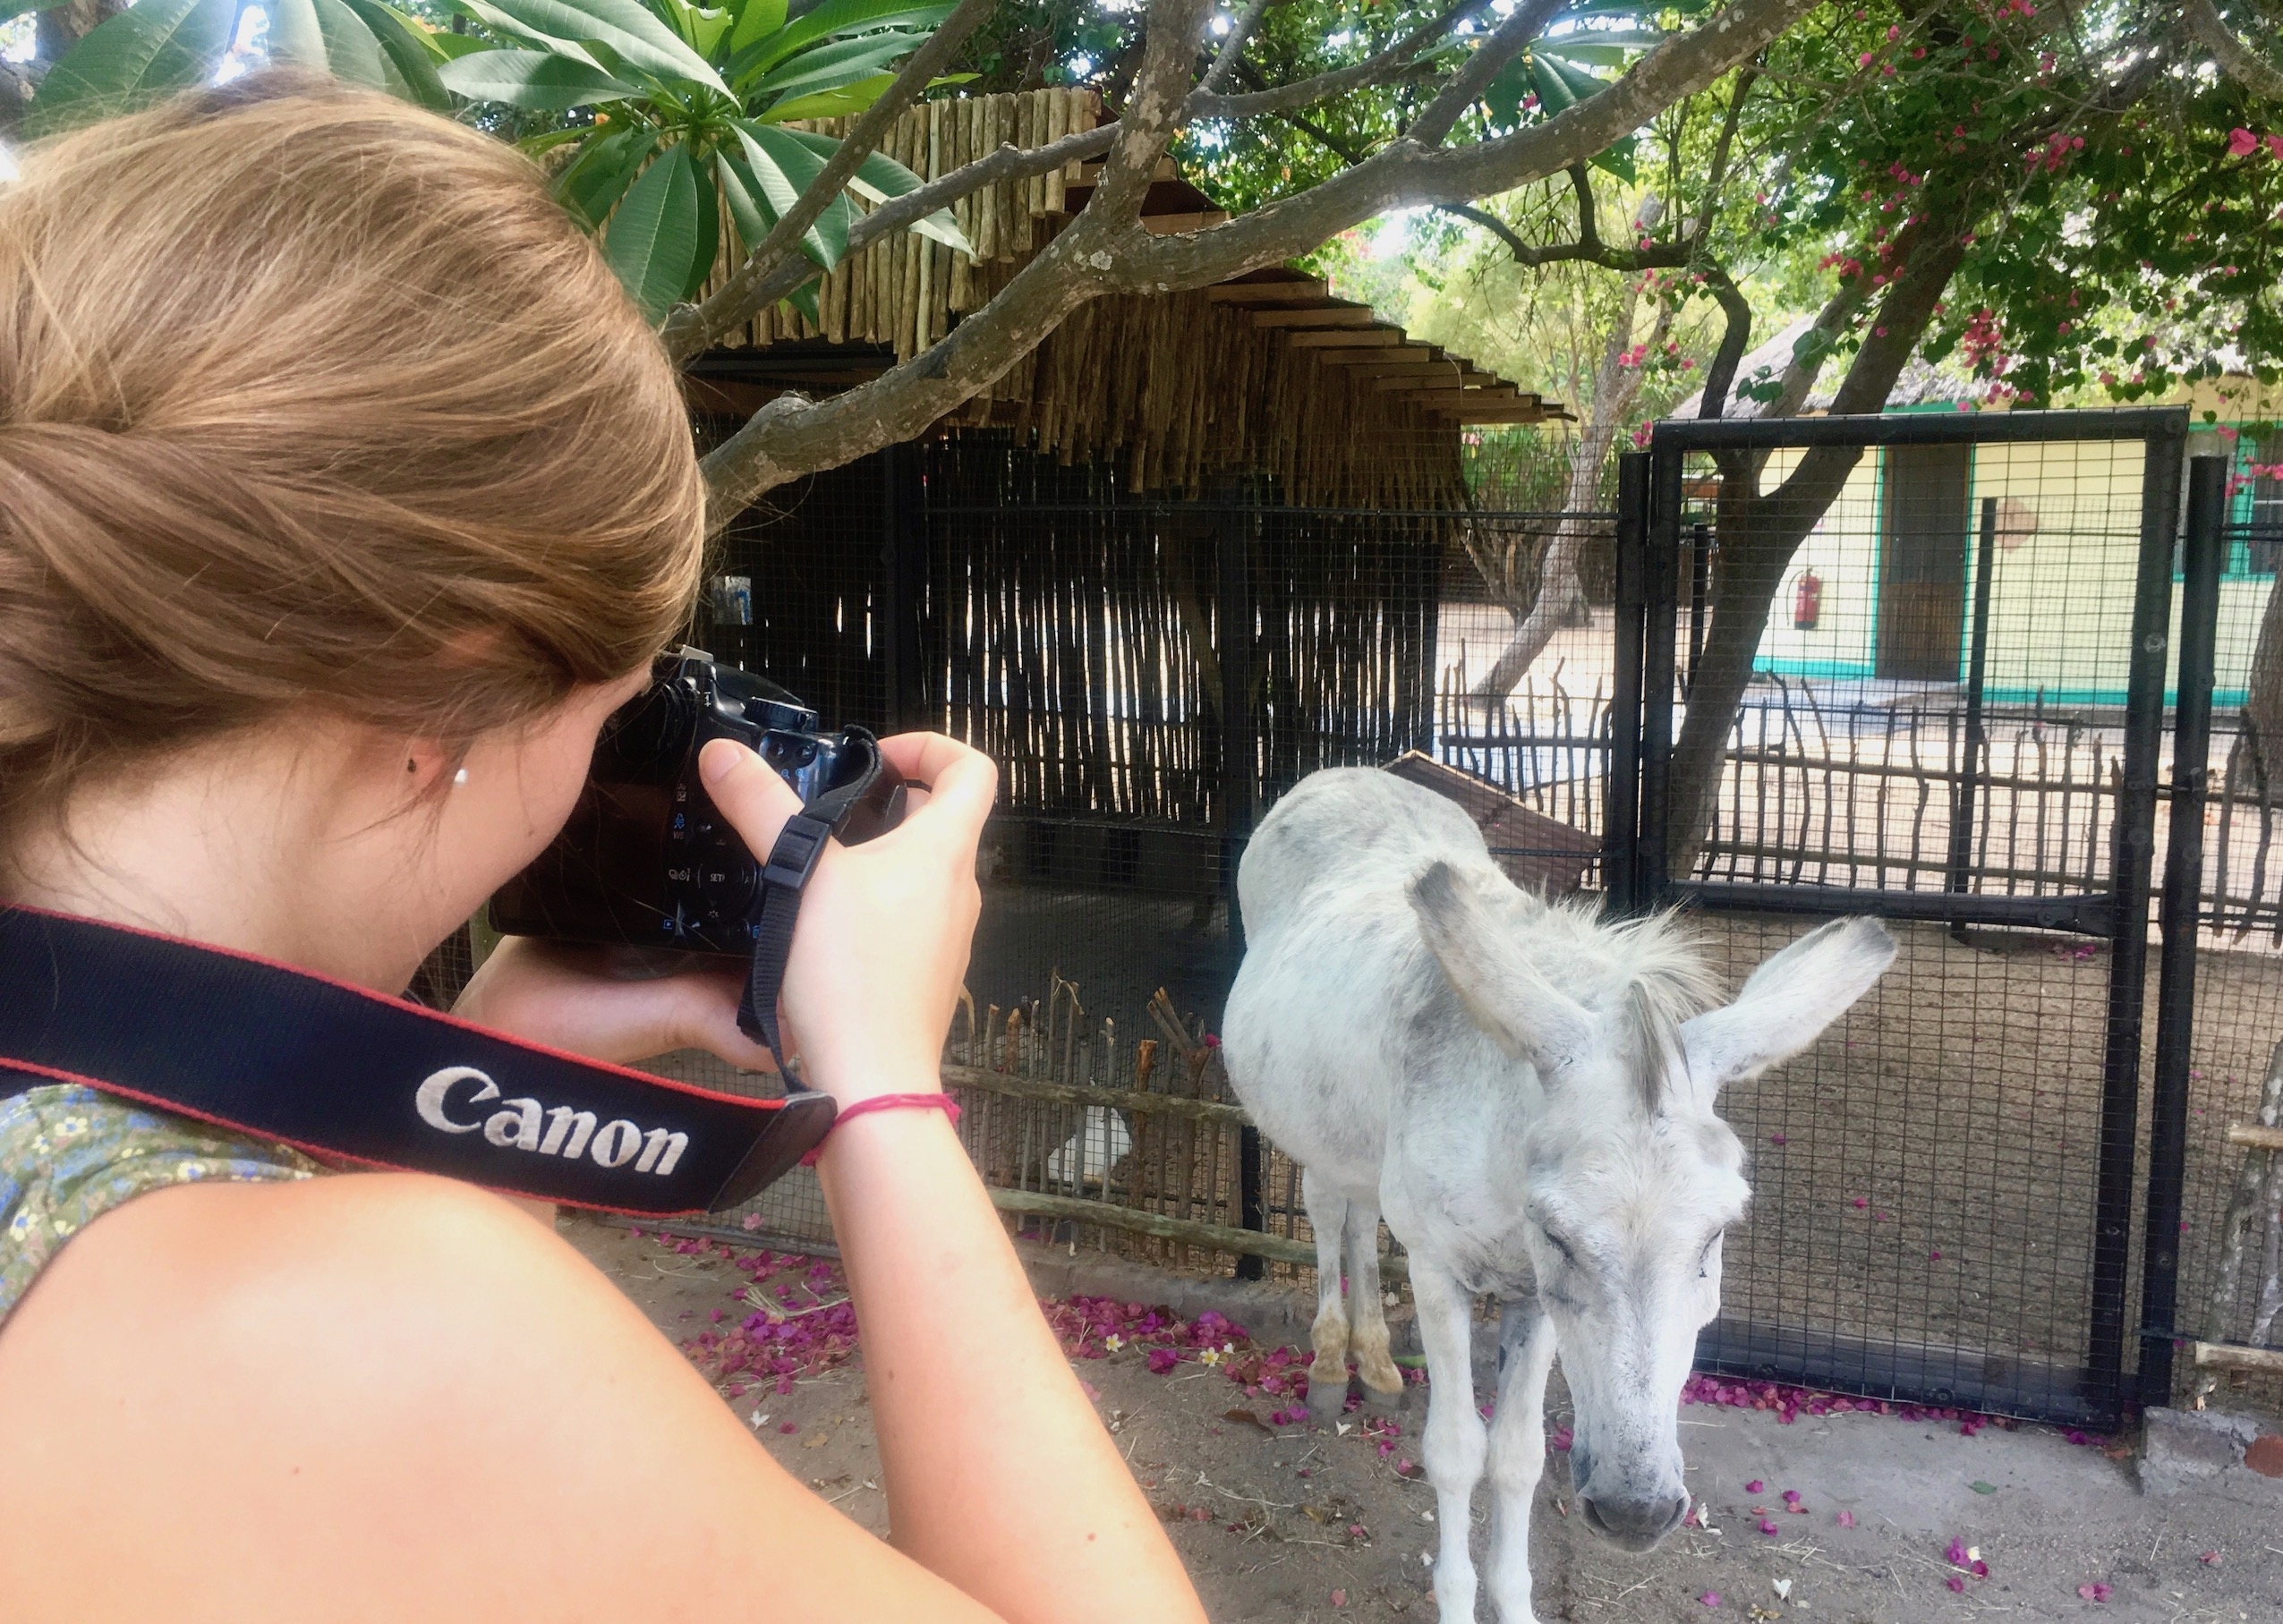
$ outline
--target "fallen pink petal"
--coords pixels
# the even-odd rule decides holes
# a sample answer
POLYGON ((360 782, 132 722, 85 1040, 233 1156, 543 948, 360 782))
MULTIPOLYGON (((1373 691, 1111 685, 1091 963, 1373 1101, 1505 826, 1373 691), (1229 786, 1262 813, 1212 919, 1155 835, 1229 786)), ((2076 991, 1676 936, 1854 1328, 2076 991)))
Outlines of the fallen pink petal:
POLYGON ((1946 1580, 1946 1586, 1954 1593, 1963 1593, 1965 1588, 1964 1579, 1955 1574, 1952 1574, 1946 1580))
POLYGON ((2109 1585, 2100 1582, 2094 1582, 2079 1586, 2077 1593, 2082 1599, 2096 1603, 2108 1603, 2112 1594, 2109 1585))
POLYGON ((1748 1494, 1759 1494, 1764 1492, 1764 1481, 1756 1479, 1749 1482, 1744 1485, 1745 1491, 1748 1494))
POLYGON ((1851 1510, 1842 1509, 1836 1513, 1836 1526, 1845 1528, 1853 1528, 1856 1525, 1856 1518, 1851 1510))
POLYGON ((1721 1599, 1717 1592, 1708 1591, 1697 1597, 1699 1603, 1708 1609, 1717 1610, 1721 1604, 1721 1599))
POLYGON ((1758 1531, 1764 1535, 1772 1536, 1778 1535, 1780 1528, 1771 1521, 1764 1518, 1758 1525, 1758 1531))

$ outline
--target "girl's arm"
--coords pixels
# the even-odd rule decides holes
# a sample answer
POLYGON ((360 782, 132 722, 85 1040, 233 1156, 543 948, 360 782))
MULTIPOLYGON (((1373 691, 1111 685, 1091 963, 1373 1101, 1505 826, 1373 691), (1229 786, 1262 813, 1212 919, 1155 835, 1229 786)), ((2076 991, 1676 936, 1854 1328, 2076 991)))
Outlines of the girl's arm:
MULTIPOLYGON (((828 1137, 819 1169, 859 1315, 896 1546, 1006 1618, 1175 1620, 1203 1616, 1178 1559, 1051 1334, 998 1216, 946 1118, 933 1110, 867 1112, 828 1137)), ((832 849, 816 872, 804 902, 781 1001, 808 1080, 847 1104, 872 1094, 933 1093, 979 907, 974 855, 996 785, 987 759, 937 735, 884 740, 883 750, 910 780, 930 786, 899 829, 863 846, 832 849)), ((537 955, 510 947, 472 985, 461 1012, 496 1026, 618 1059, 692 1043, 746 1065, 767 1062, 735 1029, 736 978, 599 988, 543 969, 537 955)), ((765 854, 798 800, 750 751, 717 741, 702 759, 709 793, 755 854, 765 854)))

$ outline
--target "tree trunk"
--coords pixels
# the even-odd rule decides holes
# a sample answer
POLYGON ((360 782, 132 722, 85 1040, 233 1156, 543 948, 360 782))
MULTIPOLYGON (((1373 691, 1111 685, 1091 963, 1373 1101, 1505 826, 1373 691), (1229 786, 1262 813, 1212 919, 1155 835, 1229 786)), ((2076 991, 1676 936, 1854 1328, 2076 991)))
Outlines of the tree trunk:
MULTIPOLYGON (((1690 874, 1709 831, 1731 729, 1747 686, 1768 617, 1796 549, 1841 492, 1861 455, 1860 446, 1819 446, 1809 450, 1782 485, 1764 496, 1757 491, 1757 463, 1725 465, 1717 515, 1719 550, 1713 587, 1711 622, 1702 659, 1693 674, 1682 734, 1674 750, 1668 786, 1667 871, 1677 879, 1690 874)), ((1944 206, 1929 198, 1928 218, 1942 221, 1947 229, 1919 239, 1893 282, 1832 402, 1833 415, 1879 412, 1932 317, 1935 305, 1964 254, 1964 239, 1979 213, 1955 196, 1944 206)), ((1804 386, 1786 391, 1794 412, 1808 394, 1804 386)))
POLYGON ((2283 590, 2271 591, 2263 612, 2248 678, 2240 733, 2230 752, 2228 771, 2229 778, 2251 786, 2267 806, 2283 802, 2283 590))
MULTIPOLYGON (((1481 548, 1469 548, 1493 598, 1516 621, 1515 632, 1486 674, 1469 692, 1469 700, 1489 703, 1508 695, 1558 631, 1585 607, 1586 599, 1577 562, 1592 531, 1586 522, 1564 518, 1538 561, 1534 583, 1509 564, 1495 568, 1481 548)), ((1642 379, 1640 366, 1624 364, 1638 302, 1638 286, 1629 288, 1597 368, 1588 420, 1572 446, 1563 506, 1566 514, 1590 509, 1599 494, 1603 471, 1616 433, 1638 399, 1642 379)), ((1672 306, 1661 302, 1647 347, 1652 352, 1663 344, 1672 321, 1672 306)))

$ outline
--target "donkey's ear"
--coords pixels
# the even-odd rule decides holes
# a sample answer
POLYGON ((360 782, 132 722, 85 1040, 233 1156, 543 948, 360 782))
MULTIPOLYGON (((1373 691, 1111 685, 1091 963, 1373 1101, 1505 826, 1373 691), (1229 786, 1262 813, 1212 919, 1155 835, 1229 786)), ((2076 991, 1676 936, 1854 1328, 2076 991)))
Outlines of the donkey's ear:
POLYGON ((1895 943, 1877 919, 1860 917, 1836 921, 1814 931, 1763 963, 1750 977, 1734 1002, 1687 1021, 1680 1030, 1692 1083, 1708 1102, 1727 1083, 1755 1074, 1804 1050, 1879 979, 1895 957, 1895 943))
POLYGON ((1506 1052, 1531 1063, 1549 1081, 1583 1051, 1596 1027, 1586 1008, 1549 985, 1518 948, 1511 936, 1467 878, 1438 860, 1410 885, 1408 897, 1427 945, 1470 1018, 1506 1052))

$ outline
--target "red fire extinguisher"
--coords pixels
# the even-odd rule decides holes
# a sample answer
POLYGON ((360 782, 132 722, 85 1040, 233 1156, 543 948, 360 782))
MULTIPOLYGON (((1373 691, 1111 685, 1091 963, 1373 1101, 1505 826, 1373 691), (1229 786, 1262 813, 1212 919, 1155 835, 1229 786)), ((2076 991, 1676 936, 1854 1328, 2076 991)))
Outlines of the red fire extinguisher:
POLYGON ((1819 618, 1822 582, 1817 574, 1810 568, 1801 573, 1796 584, 1793 609, 1794 629, 1812 631, 1817 628, 1819 618))

